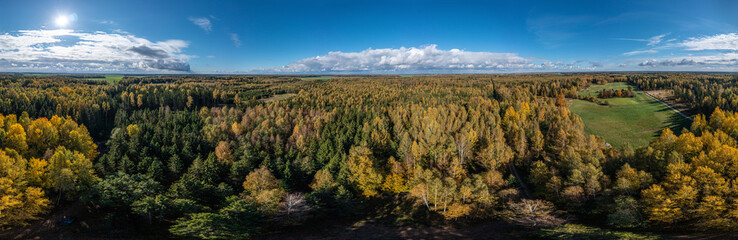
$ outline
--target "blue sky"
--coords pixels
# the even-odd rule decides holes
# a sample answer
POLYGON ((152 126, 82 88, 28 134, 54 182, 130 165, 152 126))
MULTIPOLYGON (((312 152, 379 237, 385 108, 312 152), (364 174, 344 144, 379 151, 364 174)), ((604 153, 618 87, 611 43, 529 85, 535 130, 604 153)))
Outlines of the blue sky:
POLYGON ((738 18, 736 1, 105 1, 27 1, 7 0, 0 2, 0 71, 44 72, 201 73, 478 73, 550 71, 738 71, 738 18))

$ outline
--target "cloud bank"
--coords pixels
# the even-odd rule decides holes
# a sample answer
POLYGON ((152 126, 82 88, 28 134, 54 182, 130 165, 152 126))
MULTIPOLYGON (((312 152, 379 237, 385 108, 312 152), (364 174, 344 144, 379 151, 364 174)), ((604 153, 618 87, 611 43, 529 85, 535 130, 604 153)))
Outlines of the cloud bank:
POLYGON ((738 50, 738 34, 734 33, 730 33, 726 34, 720 34, 712 36, 707 36, 699 38, 691 38, 680 45, 683 46, 688 50, 694 51, 707 50, 731 50, 733 51, 738 50))
POLYGON ((262 72, 289 73, 318 73, 325 72, 348 73, 419 72, 427 73, 442 72, 458 72, 462 73, 485 72, 537 71, 582 70, 591 70, 593 66, 584 67, 577 63, 567 64, 560 62, 555 63, 549 62, 543 62, 539 59, 521 57, 515 53, 472 52, 457 49, 445 50, 438 49, 436 45, 429 45, 424 47, 417 48, 413 47, 408 48, 402 47, 398 49, 387 48, 381 49, 369 49, 359 52, 330 52, 326 55, 303 59, 279 68, 262 70, 262 72))
POLYGON ((685 56, 672 57, 649 59, 644 60, 637 65, 639 66, 653 69, 664 70, 683 70, 706 71, 734 71, 738 70, 738 52, 734 52, 738 49, 738 34, 734 33, 729 33, 725 34, 720 34, 709 36, 690 38, 674 46, 690 53, 685 56), (698 52, 694 55, 692 52, 698 52))
POLYGON ((679 70, 711 71, 734 71, 738 70, 738 53, 721 53, 723 54, 699 56, 689 56, 668 58, 650 59, 644 61, 638 64, 637 66, 655 68, 662 68, 660 69, 678 67, 679 70))
POLYGON ((59 30, 23 30, 13 34, 6 33, 0 36, 0 70, 9 71, 39 71, 80 72, 189 72, 191 67, 187 61, 192 57, 182 53, 182 49, 188 47, 188 43, 182 40, 170 40, 154 42, 125 33, 108 33, 99 31, 90 33, 64 29, 59 30))

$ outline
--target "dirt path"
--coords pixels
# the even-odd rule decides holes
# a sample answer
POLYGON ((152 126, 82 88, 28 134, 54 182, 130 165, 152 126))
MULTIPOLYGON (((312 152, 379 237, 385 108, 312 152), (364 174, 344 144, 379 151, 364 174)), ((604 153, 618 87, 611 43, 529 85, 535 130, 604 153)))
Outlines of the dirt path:
POLYGON ((669 108, 678 114, 687 119, 691 121, 693 121, 693 119, 680 111, 674 108, 670 105, 663 101, 653 96, 645 91, 643 91, 644 94, 657 101, 661 103, 669 108))

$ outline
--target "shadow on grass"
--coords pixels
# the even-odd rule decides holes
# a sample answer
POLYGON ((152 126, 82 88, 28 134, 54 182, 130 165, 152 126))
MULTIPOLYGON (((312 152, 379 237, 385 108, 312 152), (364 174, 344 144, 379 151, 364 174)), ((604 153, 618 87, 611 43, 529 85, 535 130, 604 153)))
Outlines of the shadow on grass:
MULTIPOLYGON (((692 122, 691 120, 685 118, 667 107, 665 107, 658 111, 669 111, 673 113, 669 117, 666 122, 666 128, 669 128, 674 134, 678 135, 682 133, 684 129, 690 129, 692 122)), ((658 130, 653 133, 653 137, 660 137, 662 130, 658 130)))
POLYGON ((574 224, 565 224, 565 225, 548 228, 537 229, 537 234, 539 239, 553 239, 551 240, 566 239, 568 240, 573 239, 594 239, 601 240, 630 239, 653 240, 663 239, 661 236, 644 233, 646 234, 623 231, 615 231, 574 224))
MULTIPOLYGON (((668 118, 666 122, 666 128, 669 128, 674 134, 679 135, 683 129, 688 129, 691 127, 692 121, 683 117, 672 109, 660 102, 652 98, 648 98, 647 101, 649 103, 659 104, 660 108, 656 112, 666 112, 670 113, 668 118)), ((662 130, 658 130, 653 133, 653 137, 660 137, 662 130)))

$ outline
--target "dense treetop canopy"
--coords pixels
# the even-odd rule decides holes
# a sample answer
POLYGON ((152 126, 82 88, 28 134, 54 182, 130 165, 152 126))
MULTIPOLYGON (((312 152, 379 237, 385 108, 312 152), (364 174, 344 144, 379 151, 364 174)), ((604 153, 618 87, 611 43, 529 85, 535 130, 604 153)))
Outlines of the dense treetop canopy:
POLYGON ((290 76, 164 76, 126 77, 114 85, 62 76, 0 75, 0 189, 0 227, 7 228, 26 224, 57 206, 79 202, 106 212, 143 219, 152 226, 165 226, 174 235, 208 239, 248 238, 284 226, 304 224, 307 219, 363 215, 379 202, 406 202, 392 214, 409 222, 433 224, 503 218, 525 225, 553 225, 561 223, 560 212, 603 219, 610 227, 635 229, 643 227, 729 230, 738 224, 738 113, 736 78, 728 74, 648 73, 621 74, 595 73, 583 74, 450 75, 334 77, 330 80, 304 80, 290 76), (646 147, 616 149, 599 137, 585 133, 582 120, 567 109, 567 99, 582 98, 576 93, 592 85, 616 81, 629 83, 633 89, 600 91, 599 98, 630 97, 637 90, 671 89, 676 99, 699 112, 690 128, 677 135, 666 129, 646 147))

